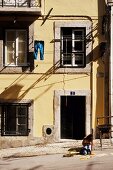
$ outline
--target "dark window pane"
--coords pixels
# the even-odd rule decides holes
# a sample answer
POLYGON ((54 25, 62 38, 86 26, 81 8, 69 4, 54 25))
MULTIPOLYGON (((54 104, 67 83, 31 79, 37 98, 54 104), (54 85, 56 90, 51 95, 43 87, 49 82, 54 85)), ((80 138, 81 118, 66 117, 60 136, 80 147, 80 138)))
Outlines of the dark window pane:
POLYGON ((84 63, 84 58, 83 54, 76 54, 75 59, 75 64, 78 65, 83 65, 84 63))
POLYGON ((26 106, 22 106, 18 107, 18 115, 22 116, 25 115, 26 115, 27 110, 26 106))
POLYGON ((19 125, 18 128, 18 133, 22 135, 27 135, 27 129, 25 125, 19 125))
POLYGON ((72 28, 68 27, 63 27, 62 30, 63 37, 70 37, 71 39, 72 35, 72 28))
POLYGON ((63 54, 63 65, 70 64, 68 65, 72 64, 72 58, 70 53, 70 55, 68 54, 63 54))
POLYGON ((76 41, 74 42, 75 46, 74 44, 74 50, 77 51, 83 51, 83 42, 81 41, 76 41))
POLYGON ((74 31, 75 36, 75 40, 84 40, 84 36, 83 31, 74 31))
POLYGON ((72 28, 62 28, 62 40, 63 38, 62 45, 63 47, 62 48, 64 53, 71 53, 72 51, 72 28))
POLYGON ((15 134, 16 132, 16 107, 14 106, 8 106, 6 107, 5 118, 5 128, 6 134, 15 134))
POLYGON ((72 51, 72 40, 68 39, 64 38, 66 39, 63 39, 63 52, 66 53, 71 53, 72 51))
POLYGON ((78 65, 83 65, 83 60, 77 60, 74 62, 78 65))
POLYGON ((26 124, 26 118, 24 117, 18 117, 18 124, 26 124))

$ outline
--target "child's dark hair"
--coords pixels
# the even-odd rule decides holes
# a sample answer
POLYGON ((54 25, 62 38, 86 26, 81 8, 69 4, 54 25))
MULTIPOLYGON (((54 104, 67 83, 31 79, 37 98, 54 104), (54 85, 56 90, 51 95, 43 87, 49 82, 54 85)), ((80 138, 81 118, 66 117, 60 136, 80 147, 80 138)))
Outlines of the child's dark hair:
POLYGON ((85 139, 89 140, 87 141, 92 141, 93 140, 93 136, 94 135, 90 134, 88 136, 87 135, 85 139))
POLYGON ((89 136, 84 137, 83 142, 82 141, 83 146, 87 145, 88 144, 92 144, 93 142, 93 135, 91 134, 87 135, 89 136))

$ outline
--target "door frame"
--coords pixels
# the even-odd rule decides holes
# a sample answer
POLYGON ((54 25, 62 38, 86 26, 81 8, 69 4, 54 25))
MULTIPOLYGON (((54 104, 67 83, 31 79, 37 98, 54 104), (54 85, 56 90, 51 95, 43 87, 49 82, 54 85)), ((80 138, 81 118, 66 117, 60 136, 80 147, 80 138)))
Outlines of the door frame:
MULTIPOLYGON (((61 139, 60 128, 61 128, 60 125, 60 116, 61 112, 60 110, 60 106, 61 100, 60 102, 61 96, 69 95, 67 96, 85 96, 86 100, 86 107, 85 111, 86 109, 85 118, 86 116, 85 125, 85 135, 86 135, 90 134, 92 129, 91 126, 92 115, 91 112, 91 91, 89 90, 55 90, 54 93, 54 123, 56 131, 55 136, 55 137, 57 141, 61 141, 64 139, 61 139)), ((69 140, 68 138, 67 140, 69 140)))

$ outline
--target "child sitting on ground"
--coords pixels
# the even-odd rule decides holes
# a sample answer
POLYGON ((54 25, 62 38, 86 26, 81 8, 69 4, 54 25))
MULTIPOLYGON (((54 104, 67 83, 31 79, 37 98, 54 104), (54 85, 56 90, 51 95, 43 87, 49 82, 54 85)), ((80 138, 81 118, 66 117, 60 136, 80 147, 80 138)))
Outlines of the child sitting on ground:
POLYGON ((93 135, 91 134, 87 135, 89 136, 84 137, 83 141, 82 142, 83 147, 80 152, 80 154, 84 155, 91 154, 93 142, 93 135))

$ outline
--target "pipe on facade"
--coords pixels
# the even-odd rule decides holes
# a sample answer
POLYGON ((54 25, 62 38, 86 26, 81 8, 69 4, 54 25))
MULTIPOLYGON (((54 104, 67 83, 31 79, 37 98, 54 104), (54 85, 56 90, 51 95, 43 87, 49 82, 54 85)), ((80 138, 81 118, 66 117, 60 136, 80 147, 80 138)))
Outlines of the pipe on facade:
MULTIPOLYGON (((110 42, 111 42, 110 45, 110 50, 109 65, 109 112, 110 116, 113 116, 113 47, 112 49, 113 45, 113 6, 111 6, 111 14, 110 19, 111 27, 110 42)), ((113 121, 111 118, 111 125, 113 125, 113 121)))
MULTIPOLYGON (((55 17, 59 18, 62 17, 62 18, 65 17, 73 17, 84 18, 90 20, 93 24, 92 18, 90 16, 84 15, 49 15, 47 19, 49 19, 55 17)), ((41 17, 46 17, 48 15, 41 15, 41 17)))

